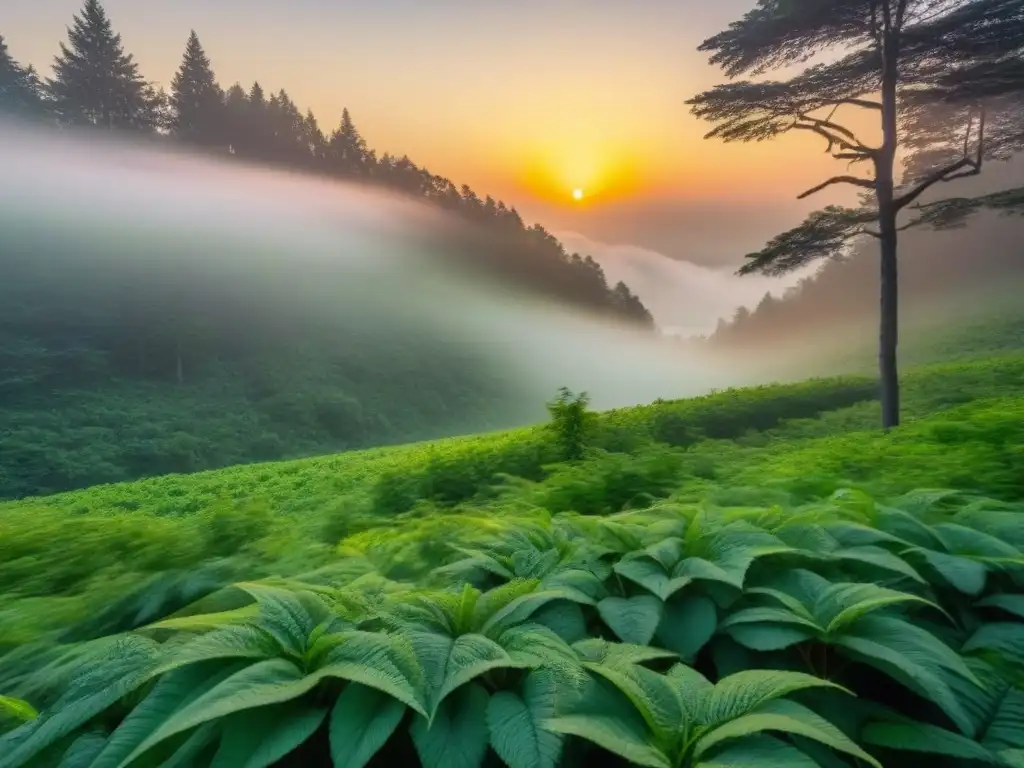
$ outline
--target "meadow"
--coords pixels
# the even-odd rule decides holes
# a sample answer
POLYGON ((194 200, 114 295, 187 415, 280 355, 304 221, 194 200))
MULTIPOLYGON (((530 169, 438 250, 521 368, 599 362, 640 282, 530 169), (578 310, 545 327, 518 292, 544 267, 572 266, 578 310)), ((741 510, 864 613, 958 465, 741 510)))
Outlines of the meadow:
POLYGON ((1024 459, 1024 361, 1014 324, 979 324, 992 341, 971 355, 961 335, 945 336, 946 360, 913 367, 904 378, 904 427, 881 434, 874 379, 852 375, 741 389, 594 414, 568 392, 551 406, 552 423, 506 432, 147 479, 0 504, 0 729, 0 766, 275 766, 280 765, 565 766, 588 765, 703 766, 1024 765, 1024 459))

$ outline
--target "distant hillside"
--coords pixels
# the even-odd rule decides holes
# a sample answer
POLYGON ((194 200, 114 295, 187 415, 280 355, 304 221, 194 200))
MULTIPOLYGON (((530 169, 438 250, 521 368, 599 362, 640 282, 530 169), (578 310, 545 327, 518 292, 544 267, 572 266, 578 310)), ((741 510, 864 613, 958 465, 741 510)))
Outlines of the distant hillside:
MULTIPOLYGON (((913 229, 900 233, 900 279, 901 313, 905 329, 970 322, 971 316, 1016 308, 1024 316, 1017 297, 1024 280, 1024 219, 985 212, 970 220, 966 227, 939 232, 913 229)), ((845 345, 848 331, 870 334, 878 312, 878 258, 876 241, 866 238, 858 243, 850 255, 824 262, 818 272, 778 298, 767 294, 757 306, 740 308, 731 318, 723 318, 708 342, 720 351, 763 350, 777 346, 793 349, 813 344, 818 355, 821 339, 843 337, 845 345)), ((959 182, 957 186, 942 190, 948 194, 969 195, 1016 186, 1024 175, 1020 165, 1004 165, 987 172, 988 178, 959 182)))

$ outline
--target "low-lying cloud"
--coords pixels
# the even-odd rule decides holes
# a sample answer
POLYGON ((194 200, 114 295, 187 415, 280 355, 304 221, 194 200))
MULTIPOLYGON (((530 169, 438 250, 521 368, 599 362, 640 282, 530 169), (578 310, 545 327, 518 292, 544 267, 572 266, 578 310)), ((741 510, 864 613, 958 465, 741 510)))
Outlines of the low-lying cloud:
POLYGON ((657 323, 664 331, 684 335, 709 333, 713 330, 719 318, 732 316, 739 306, 754 307, 767 292, 779 296, 786 288, 794 285, 812 270, 801 271, 781 278, 771 278, 758 275, 737 277, 733 268, 717 269, 670 258, 656 251, 635 245, 602 243, 575 232, 562 232, 557 235, 569 251, 591 256, 602 266, 610 285, 622 280, 637 294, 654 316, 657 323))

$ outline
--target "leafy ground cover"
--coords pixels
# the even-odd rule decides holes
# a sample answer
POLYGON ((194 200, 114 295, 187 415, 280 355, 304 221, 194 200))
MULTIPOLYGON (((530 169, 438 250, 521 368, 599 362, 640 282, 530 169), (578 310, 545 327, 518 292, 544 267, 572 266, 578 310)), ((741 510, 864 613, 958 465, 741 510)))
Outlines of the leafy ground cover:
POLYGON ((851 376, 745 389, 599 414, 565 411, 550 426, 105 486, 0 505, 0 734, 0 766, 296 765, 551 766, 639 764, 657 766, 1021 765, 1024 758, 1024 523, 1024 397, 1019 392, 1024 356, 1013 353, 917 368, 905 378, 905 427, 880 434, 872 380, 851 376))
POLYGON ((1019 523, 1022 507, 950 492, 915 493, 882 505, 860 493, 848 492, 791 509, 666 503, 610 516, 523 514, 495 517, 452 541, 460 547, 451 563, 396 579, 382 575, 367 555, 353 551, 333 565, 296 576, 235 583, 127 632, 59 647, 33 659, 33 671, 7 676, 9 718, 27 721, 0 739, 0 766, 45 765, 127 766, 412 765, 457 768, 504 764, 516 768, 592 765, 691 766, 994 765, 1015 766, 1024 756, 1024 528, 1019 523))

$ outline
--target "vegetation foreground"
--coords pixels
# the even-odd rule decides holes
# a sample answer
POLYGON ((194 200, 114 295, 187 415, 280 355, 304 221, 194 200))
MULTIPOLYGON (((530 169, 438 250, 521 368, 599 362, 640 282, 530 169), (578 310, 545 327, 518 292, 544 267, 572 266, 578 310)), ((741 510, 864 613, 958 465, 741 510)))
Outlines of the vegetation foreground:
POLYGON ((148 480, 0 504, 0 768, 20 766, 511 766, 637 765, 658 766, 1024 765, 1024 438, 1023 355, 1006 355, 921 368, 906 378, 907 425, 887 436, 874 430, 878 407, 871 379, 847 377, 727 392, 594 415, 568 393, 552 404, 552 425, 513 432, 148 480))

